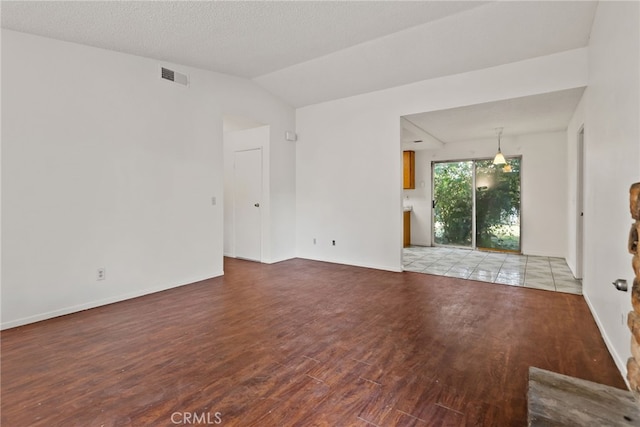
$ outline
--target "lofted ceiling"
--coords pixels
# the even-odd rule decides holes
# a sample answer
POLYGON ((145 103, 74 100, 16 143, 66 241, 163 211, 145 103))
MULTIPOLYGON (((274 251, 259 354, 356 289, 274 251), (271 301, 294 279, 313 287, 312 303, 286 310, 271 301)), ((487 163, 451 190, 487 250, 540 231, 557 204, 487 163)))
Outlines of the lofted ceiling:
POLYGON ((255 78, 409 28, 438 20, 482 5, 487 2, 470 1, 454 2, 405 1, 2 1, 2 27, 52 38, 203 68, 209 70, 250 78, 255 78))
MULTIPOLYGON (((597 3, 592 1, 4 1, 0 3, 2 27, 9 29, 244 77, 252 80, 295 108, 452 74, 471 71, 587 46, 597 3)), ((422 126, 437 140, 455 141, 481 137, 490 131, 493 136, 493 116, 510 117, 500 121, 506 133, 535 128, 539 131, 567 125, 567 112, 580 99, 578 91, 449 110, 411 117, 409 127, 422 126)))
POLYGON ((596 6, 596 2, 582 1, 487 2, 475 1, 1 1, 1 20, 3 28, 49 37, 249 78, 296 107, 392 87, 426 79, 474 70, 586 46, 596 6))
POLYGON ((257 82, 297 107, 412 83, 424 80, 482 69, 587 46, 597 3, 581 1, 500 1, 481 5, 438 20, 413 27, 264 75, 254 78, 257 82))

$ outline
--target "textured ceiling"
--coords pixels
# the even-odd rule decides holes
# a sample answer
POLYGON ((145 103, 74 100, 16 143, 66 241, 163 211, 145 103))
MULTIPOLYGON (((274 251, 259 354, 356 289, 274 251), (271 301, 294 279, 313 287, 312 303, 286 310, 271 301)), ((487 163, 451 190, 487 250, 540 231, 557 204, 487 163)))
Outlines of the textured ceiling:
POLYGON ((2 26, 9 29, 177 63, 250 78, 259 76, 350 47, 357 44, 447 16, 471 8, 481 6, 483 2, 452 2, 378 1, 374 2, 320 1, 2 1, 2 26))
POLYGON ((451 74, 460 73, 586 46, 596 6, 594 1, 506 1, 492 2, 470 1, 233 1, 2 1, 2 24, 5 28, 250 78, 293 106, 298 107, 451 74))
POLYGON ((254 80, 297 107, 449 75, 457 74, 542 56, 587 46, 596 6, 593 2, 576 1, 532 2, 507 1, 491 3, 361 44, 262 76, 254 80))
MULTIPOLYGON (((295 107, 299 107, 442 76, 471 71, 587 46, 597 2, 589 1, 257 1, 4 1, 0 2, 2 27, 10 29, 249 78, 295 107)), ((564 129, 583 91, 579 89, 551 94, 411 116, 410 120, 446 143, 495 136, 494 127, 505 127, 505 135, 564 129)))

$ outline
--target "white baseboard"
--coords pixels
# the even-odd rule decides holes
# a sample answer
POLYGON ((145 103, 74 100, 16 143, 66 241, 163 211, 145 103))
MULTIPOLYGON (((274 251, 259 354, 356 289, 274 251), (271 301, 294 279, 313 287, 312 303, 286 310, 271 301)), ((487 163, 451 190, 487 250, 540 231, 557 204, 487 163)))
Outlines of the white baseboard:
POLYGON ((310 257, 306 257, 300 256, 299 258, 308 260, 324 262, 342 265, 347 265, 357 267, 367 268, 386 271, 395 272, 403 272, 402 266, 395 267, 373 264, 362 263, 354 262, 347 260, 338 260, 326 259, 310 257))
POLYGON ((528 251, 524 252, 523 250, 522 254, 528 256, 535 256, 546 257, 561 258, 566 260, 565 256, 561 254, 557 254, 533 251, 528 251))
POLYGON ((0 324, 0 330, 3 330, 41 321, 86 310, 130 299, 163 291, 170 289, 188 285, 212 278, 218 277, 224 275, 223 271, 219 271, 210 277, 194 278, 185 283, 159 287, 157 288, 149 288, 94 301, 84 303, 46 312, 4 322, 0 324))
POLYGON ((631 388, 627 379, 627 372, 626 363, 615 350, 615 349, 605 331, 601 321, 598 316, 588 296, 589 295, 583 295, 591 313, 602 336, 606 346, 622 376, 628 388, 631 388))

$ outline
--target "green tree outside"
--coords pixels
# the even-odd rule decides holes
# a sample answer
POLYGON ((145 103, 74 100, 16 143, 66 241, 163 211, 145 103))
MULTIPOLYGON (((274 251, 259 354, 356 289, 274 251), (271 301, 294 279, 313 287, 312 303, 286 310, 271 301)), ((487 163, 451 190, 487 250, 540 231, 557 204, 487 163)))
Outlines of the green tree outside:
POLYGON ((434 168, 434 185, 435 215, 435 242, 438 244, 464 246, 471 246, 472 242, 472 182, 473 162, 472 161, 460 162, 435 163, 434 168))
POLYGON ((447 245, 472 246, 472 229, 473 195, 472 187, 474 166, 476 175, 476 246, 482 248, 519 251, 520 247, 520 158, 508 159, 508 167, 493 165, 492 160, 435 163, 434 168, 435 232, 435 243, 447 245))

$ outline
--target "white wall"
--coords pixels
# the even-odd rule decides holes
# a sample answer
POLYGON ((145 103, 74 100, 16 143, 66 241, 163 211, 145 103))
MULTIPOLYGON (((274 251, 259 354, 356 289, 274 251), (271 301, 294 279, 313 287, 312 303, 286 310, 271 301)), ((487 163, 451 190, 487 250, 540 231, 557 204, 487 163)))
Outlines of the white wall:
POLYGON ((626 374, 626 361, 630 354, 630 333, 625 323, 626 315, 631 309, 630 294, 616 291, 611 283, 620 277, 632 283, 631 255, 627 251, 628 232, 632 221, 629 211, 629 185, 640 180, 640 109, 639 105, 640 47, 640 4, 636 2, 600 2, 594 19, 589 48, 589 86, 586 92, 585 117, 585 160, 586 164, 585 225, 585 260, 583 284, 584 293, 611 352, 620 370, 626 374))
POLYGON ((291 223, 295 194, 293 185, 295 148, 284 140, 284 131, 294 128, 294 111, 249 81, 197 69, 162 63, 191 76, 188 88, 159 79, 159 61, 3 30, 2 35, 2 327, 6 328, 212 277, 223 273, 223 169, 222 112, 252 117, 271 125, 271 161, 279 170, 271 175, 271 257, 285 257, 293 254, 294 231, 282 225, 291 223), (106 281, 96 281, 96 269, 106 267, 106 281), (220 201, 215 207, 210 201, 213 195, 220 201))
POLYGON ((299 137, 296 154, 297 186, 297 250, 301 257, 400 271, 402 247, 402 157, 400 147, 400 117, 409 114, 432 111, 586 86, 587 80, 587 49, 579 49, 501 66, 427 81, 297 109, 297 126, 299 137), (337 246, 328 244, 335 238, 337 246))
MULTIPOLYGON (((521 185, 521 213, 522 235, 521 248, 523 254, 560 257, 564 258, 566 254, 567 183, 566 178, 567 146, 566 132, 552 132, 504 137, 502 141, 502 151, 508 156, 522 156, 521 185)), ((415 207, 412 216, 412 226, 417 223, 421 232, 425 230, 430 233, 432 220, 431 213, 431 162, 435 161, 492 158, 497 150, 497 139, 452 143, 445 145, 442 149, 418 151, 416 155, 416 190, 404 190, 405 203, 409 202, 415 207), (424 188, 419 184, 425 182, 424 188)), ((422 244, 423 235, 416 236, 415 244, 422 244)))

